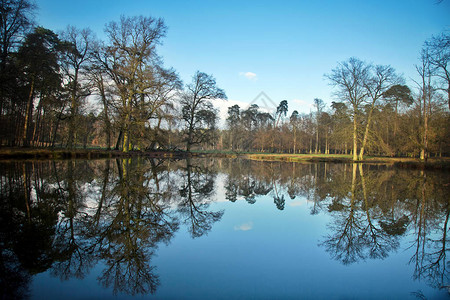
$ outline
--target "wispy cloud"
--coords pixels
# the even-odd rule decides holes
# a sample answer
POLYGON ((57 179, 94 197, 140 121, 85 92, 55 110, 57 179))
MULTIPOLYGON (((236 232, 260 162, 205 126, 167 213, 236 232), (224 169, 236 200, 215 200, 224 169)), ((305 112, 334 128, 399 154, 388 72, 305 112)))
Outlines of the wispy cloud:
POLYGON ((239 75, 242 76, 243 76, 252 81, 256 81, 258 78, 257 79, 257 74, 256 74, 252 72, 240 72, 239 75))
POLYGON ((251 222, 249 222, 239 225, 234 226, 234 230, 239 231, 247 231, 252 229, 253 227, 253 222, 249 221, 251 222))

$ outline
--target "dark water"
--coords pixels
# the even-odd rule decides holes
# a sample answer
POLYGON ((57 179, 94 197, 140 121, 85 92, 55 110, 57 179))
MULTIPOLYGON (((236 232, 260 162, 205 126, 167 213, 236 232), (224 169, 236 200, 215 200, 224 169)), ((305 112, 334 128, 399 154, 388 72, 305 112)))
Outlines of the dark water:
POLYGON ((238 160, 217 160, 166 161, 141 159, 129 160, 55 161, 0 163, 0 247, 0 290, 4 299, 16 298, 45 299, 148 299, 249 299, 447 299, 449 295, 449 255, 450 173, 395 169, 384 165, 320 164, 303 164, 238 160))

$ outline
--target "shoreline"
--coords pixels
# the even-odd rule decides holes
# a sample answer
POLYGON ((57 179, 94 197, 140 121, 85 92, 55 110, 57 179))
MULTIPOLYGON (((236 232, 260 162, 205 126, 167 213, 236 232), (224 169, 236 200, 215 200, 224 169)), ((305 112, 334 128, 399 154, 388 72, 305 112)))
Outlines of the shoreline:
POLYGON ((316 163, 320 162, 339 163, 353 163, 376 164, 381 164, 392 165, 399 168, 422 169, 432 169, 437 170, 450 171, 450 158, 447 157, 443 158, 430 158, 425 162, 415 158, 387 157, 375 157, 367 156, 363 161, 353 161, 351 155, 320 154, 319 154, 248 154, 247 158, 252 160, 273 161, 298 162, 299 163, 316 163))
POLYGON ((188 152, 178 151, 135 151, 123 152, 119 150, 95 149, 75 149, 71 150, 67 149, 31 148, 14 148, 4 147, 0 149, 0 161, 21 160, 43 160, 50 159, 54 160, 75 159, 108 159, 117 158, 140 157, 165 158, 184 158, 188 156, 188 152))
POLYGON ((327 162, 332 163, 354 163, 377 164, 387 164, 402 168, 425 169, 450 170, 450 158, 446 157, 442 158, 429 158, 426 163, 415 158, 385 157, 375 157, 367 156, 363 161, 353 161, 351 155, 329 154, 285 154, 263 153, 218 152, 196 151, 192 152, 180 151, 165 151, 161 150, 151 151, 130 151, 125 153, 119 150, 95 149, 78 149, 70 150, 66 149, 28 148, 0 147, 0 162, 23 160, 46 160, 50 159, 54 160, 75 159, 102 159, 123 158, 136 157, 184 159, 191 157, 203 157, 242 158, 251 160, 266 161, 277 161, 307 163, 327 162))

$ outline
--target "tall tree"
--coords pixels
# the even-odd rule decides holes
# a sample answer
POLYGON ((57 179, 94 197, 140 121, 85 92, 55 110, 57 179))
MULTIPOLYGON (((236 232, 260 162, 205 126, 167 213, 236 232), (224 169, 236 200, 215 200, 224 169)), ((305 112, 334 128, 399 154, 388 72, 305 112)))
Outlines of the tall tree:
POLYGON ((352 108, 353 130, 353 160, 358 160, 358 133, 359 119, 358 121, 359 111, 363 103, 367 96, 367 92, 365 86, 369 78, 370 69, 370 65, 356 58, 352 57, 346 61, 340 62, 336 68, 329 74, 325 74, 325 77, 330 81, 332 85, 338 88, 336 94, 339 98, 348 102, 352 108))
POLYGON ((131 149, 133 140, 131 142, 133 119, 133 115, 138 102, 150 89, 154 88, 154 65, 159 63, 156 51, 156 46, 161 43, 162 38, 165 36, 167 28, 162 19, 141 16, 137 17, 126 17, 122 16, 119 22, 111 22, 106 26, 105 30, 108 40, 107 45, 100 51, 96 54, 96 58, 100 61, 107 72, 110 79, 114 84, 115 92, 118 96, 119 100, 116 106, 118 110, 120 131, 117 146, 122 138, 122 151, 127 152, 131 149))
POLYGON ((430 58, 429 49, 423 48, 421 52, 421 64, 416 66, 416 69, 418 73, 420 78, 420 82, 417 82, 420 94, 418 104, 419 104, 421 133, 420 136, 420 159, 426 161, 428 157, 429 153, 428 147, 429 137, 429 119, 431 111, 431 103, 434 96, 435 89, 432 85, 433 70, 430 62, 430 58))
POLYGON ((349 116, 348 109, 345 103, 341 102, 334 102, 333 100, 331 107, 333 111, 332 117, 333 127, 333 136, 332 140, 334 141, 335 146, 335 150, 338 150, 342 153, 347 154, 347 145, 351 145, 351 139, 352 123, 349 116))
POLYGON ((369 110, 367 117, 365 129, 359 155, 359 160, 363 160, 364 151, 367 142, 374 109, 377 102, 390 87, 397 83, 399 83, 399 79, 395 73, 395 70, 389 66, 378 65, 371 67, 370 74, 368 80, 364 84, 367 94, 369 110))
POLYGON ((278 127, 280 119, 283 117, 281 116, 286 116, 288 109, 288 104, 287 100, 282 100, 278 106, 277 108, 276 115, 277 116, 276 119, 275 127, 278 127))
POLYGON ((255 130, 257 125, 257 118, 259 107, 257 104, 252 104, 246 109, 242 111, 241 116, 242 123, 246 130, 250 132, 255 130))
POLYGON ((403 104, 410 105, 413 103, 413 99, 411 95, 411 91, 408 86, 399 84, 395 84, 383 93, 383 98, 389 103, 393 103, 394 107, 395 114, 394 127, 394 136, 395 138, 398 128, 398 112, 399 104, 403 104))
POLYGON ((19 50, 18 55, 19 64, 23 72, 29 92, 24 116, 22 140, 24 146, 28 146, 30 138, 30 128, 32 121, 34 102, 36 95, 36 90, 41 91, 44 89, 49 89, 53 86, 59 86, 60 82, 59 67, 58 58, 59 40, 56 34, 49 30, 41 27, 37 27, 34 32, 27 35, 26 40, 19 50))
POLYGON ((229 128, 229 143, 231 150, 234 150, 237 146, 235 141, 240 122, 241 120, 240 109, 239 105, 232 105, 234 106, 228 107, 228 116, 226 120, 228 128, 229 128))
POLYGON ((75 131, 77 127, 77 121, 82 100, 90 94, 89 86, 82 79, 82 71, 87 68, 92 57, 92 53, 94 41, 92 31, 88 28, 80 30, 72 26, 68 26, 65 32, 60 35, 65 44, 65 48, 62 66, 65 78, 65 82, 68 92, 70 100, 69 111, 68 141, 67 144, 69 148, 73 148, 74 146, 75 131))
MULTIPOLYGON (((281 120, 283 116, 286 116, 288 109, 288 104, 287 100, 281 100, 280 103, 277 107, 274 118, 274 126, 271 131, 271 146, 272 152, 275 152, 275 139, 276 137, 279 141, 280 140, 280 136, 277 132, 280 120, 281 120)), ((281 144, 280 143, 279 148, 281 148, 281 144)))
POLYGON ((191 83, 186 86, 186 89, 182 95, 181 99, 182 111, 182 117, 185 122, 186 134, 186 150, 190 151, 192 145, 203 142, 210 138, 211 129, 212 122, 215 117, 212 105, 209 100, 219 98, 226 99, 225 91, 217 87, 214 77, 203 72, 197 71, 194 75, 191 83))
MULTIPOLYGON (((149 135, 143 132, 147 131, 151 134, 147 137, 150 139, 150 146, 147 148, 154 149, 158 145, 165 147, 168 142, 166 135, 161 133, 161 124, 164 119, 168 120, 172 118, 171 113, 175 113, 173 101, 176 97, 178 91, 180 91, 182 87, 182 83, 175 70, 171 68, 167 69, 162 67, 163 66, 155 65, 153 72, 153 87, 146 93, 141 95, 139 105, 139 116, 138 123, 143 136, 149 135), (152 128, 150 128, 150 122, 151 120, 155 121, 152 128)), ((149 142, 146 140, 141 142, 149 142)))
MULTIPOLYGON (((111 146, 112 124, 111 116, 112 102, 111 87, 107 84, 106 79, 108 75, 100 63, 94 60, 94 63, 89 67, 88 76, 90 81, 100 100, 103 110, 101 114, 101 118, 103 122, 104 126, 104 131, 106 138, 106 146, 109 150, 111 146)), ((98 51, 98 47, 97 49, 93 51, 98 51)))
POLYGON ((239 142, 241 146, 246 149, 250 149, 252 147, 257 129, 258 123, 259 106, 256 104, 252 104, 246 109, 241 112, 241 120, 239 136, 239 142))
MULTIPOLYGON (((16 115, 15 118, 18 119, 17 111, 19 110, 15 107, 16 98, 22 98, 17 96, 20 84, 17 79, 21 73, 14 62, 13 55, 24 41, 28 33, 32 32, 33 18, 33 13, 36 7, 32 0, 0 0, 0 116, 11 113, 16 115)), ((0 126, 0 133, 2 138, 8 138, 8 143, 12 145, 16 138, 16 134, 12 134, 19 125, 17 120, 15 122, 10 119, 7 126, 4 122, 0 126)))
POLYGON ((297 150, 297 133, 299 125, 300 119, 299 114, 297 110, 294 110, 290 117, 290 122, 293 134, 293 153, 295 154, 297 150))
POLYGON ((325 106, 325 105, 322 99, 316 98, 314 100, 314 105, 316 108, 316 136, 315 153, 320 153, 319 144, 319 133, 320 119, 322 111, 325 106))

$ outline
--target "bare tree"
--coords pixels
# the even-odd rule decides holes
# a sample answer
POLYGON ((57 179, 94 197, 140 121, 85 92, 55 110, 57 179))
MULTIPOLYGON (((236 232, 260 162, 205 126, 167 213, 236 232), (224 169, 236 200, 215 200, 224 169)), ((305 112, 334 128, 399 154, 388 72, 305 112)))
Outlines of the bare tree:
POLYGON ((86 68, 92 57, 92 48, 94 43, 92 31, 88 28, 80 30, 72 26, 68 26, 65 32, 61 33, 61 38, 65 43, 65 47, 64 56, 61 64, 65 78, 65 83, 70 97, 69 114, 68 140, 67 144, 69 149, 74 147, 75 131, 77 127, 77 121, 80 111, 81 101, 87 97, 90 93, 89 87, 87 82, 83 82, 82 74, 83 68, 86 68))
POLYGON ((377 102, 390 87, 397 83, 399 83, 399 79, 395 73, 395 70, 389 66, 377 65, 371 68, 370 77, 364 84, 367 93, 368 99, 369 110, 366 123, 365 130, 362 143, 360 150, 359 156, 359 160, 363 160, 364 151, 367 142, 374 109, 377 102))
POLYGON ((157 19, 150 17, 126 17, 122 16, 119 22, 111 22, 106 26, 105 31, 109 41, 107 45, 100 51, 96 55, 98 60, 100 61, 107 72, 110 79, 114 83, 115 91, 119 98, 119 100, 116 104, 119 116, 121 131, 119 134, 118 143, 123 139, 122 148, 122 152, 127 152, 132 148, 131 131, 134 117, 135 109, 140 100, 155 87, 154 74, 154 68, 159 62, 155 49, 165 35, 167 29, 162 19, 157 19))
POLYGON ((11 53, 16 52, 20 46, 21 43, 25 41, 27 34, 31 32, 33 22, 32 21, 32 15, 36 7, 33 1, 27 0, 0 0, 0 115, 3 115, 6 111, 9 103, 13 102, 12 95, 17 94, 16 75, 14 64, 11 63, 12 59, 11 53))
POLYGON ((429 62, 435 69, 434 75, 438 77, 441 81, 443 85, 440 89, 447 94, 448 106, 450 110, 450 71, 449 67, 450 57, 450 35, 447 31, 447 33, 443 33, 437 36, 434 36, 429 40, 425 42, 425 46, 427 47, 429 56, 428 55, 429 62))
POLYGON ((367 91, 365 86, 369 79, 370 69, 371 65, 365 62, 353 57, 348 60, 340 63, 330 74, 325 74, 325 77, 330 81, 332 85, 338 88, 336 96, 343 100, 347 101, 351 106, 353 110, 352 112, 353 124, 353 160, 358 160, 357 149, 358 151, 358 127, 359 121, 358 119, 359 111, 367 96, 367 91))
MULTIPOLYGON (((109 151, 111 145, 112 123, 111 117, 112 101, 112 94, 111 87, 106 80, 108 75, 102 66, 100 62, 94 60, 94 62, 89 69, 88 75, 90 81, 100 100, 103 110, 101 116, 104 126, 104 131, 106 138, 106 146, 109 151)), ((97 49, 93 51, 98 51, 98 47, 97 49)))
POLYGON ((33 1, 27 0, 0 0, 0 70, 3 71, 5 67, 8 57, 11 51, 18 48, 21 41, 24 40, 29 29, 31 29, 33 23, 31 19, 32 14, 36 7, 33 1))
POLYGON ((322 111, 325 106, 325 105, 322 99, 316 98, 314 100, 314 105, 316 108, 316 138, 315 153, 320 153, 319 144, 319 134, 320 118, 322 111))
POLYGON ((212 104, 207 100, 221 98, 226 99, 225 91, 217 87, 215 79, 211 75, 198 71, 194 75, 191 83, 186 86, 186 90, 182 95, 181 101, 182 109, 182 117, 185 122, 186 132, 187 132, 186 143, 186 150, 190 152, 192 144, 197 144, 206 141, 210 136, 210 130, 215 124, 215 116, 212 104))
POLYGON ((429 118, 431 111, 431 102, 433 97, 434 91, 432 84, 432 79, 433 71, 432 67, 430 63, 430 57, 428 48, 423 48, 421 52, 421 58, 420 56, 421 63, 420 65, 416 65, 416 69, 420 77, 420 82, 415 82, 418 86, 420 93, 418 104, 419 104, 420 116, 421 136, 420 155, 420 159, 426 161, 428 157, 428 132, 429 118))
MULTIPOLYGON (((175 70, 171 68, 166 69, 158 65, 154 66, 154 72, 153 76, 154 84, 152 90, 144 95, 142 103, 141 116, 141 124, 148 123, 149 120, 156 120, 151 131, 151 142, 149 148, 154 149, 158 143, 159 144, 165 146, 167 143, 166 136, 160 133, 163 119, 172 119, 171 112, 174 112, 173 100, 176 96, 178 91, 182 89, 182 83, 175 70)), ((145 128, 141 128, 141 130, 145 130, 145 128)))

